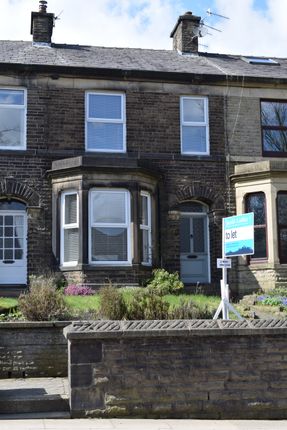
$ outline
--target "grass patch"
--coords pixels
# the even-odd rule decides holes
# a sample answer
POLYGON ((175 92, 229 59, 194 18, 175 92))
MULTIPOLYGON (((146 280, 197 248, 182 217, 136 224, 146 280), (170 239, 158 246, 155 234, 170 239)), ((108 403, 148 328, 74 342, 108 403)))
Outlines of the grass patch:
MULTIPOLYGON (((220 298, 216 296, 206 296, 202 294, 182 294, 176 295, 171 294, 163 296, 164 300, 174 307, 178 307, 184 302, 188 302, 191 300, 200 309, 207 308, 211 313, 215 312, 220 302, 220 298)), ((100 298, 98 294, 93 295, 95 296, 65 296, 65 301, 70 308, 73 315, 79 315, 86 312, 98 312, 100 305, 100 298)), ((139 291, 139 288, 123 288, 120 290, 123 295, 126 302, 131 303, 135 291, 139 291)))
POLYGON ((65 296, 65 301, 70 308, 75 311, 77 311, 98 310, 99 306, 99 303, 100 299, 98 294, 91 296, 65 296))
POLYGON ((14 309, 18 304, 18 300, 15 298, 8 298, 0 297, 0 313, 2 312, 6 312, 10 310, 10 309, 14 309))

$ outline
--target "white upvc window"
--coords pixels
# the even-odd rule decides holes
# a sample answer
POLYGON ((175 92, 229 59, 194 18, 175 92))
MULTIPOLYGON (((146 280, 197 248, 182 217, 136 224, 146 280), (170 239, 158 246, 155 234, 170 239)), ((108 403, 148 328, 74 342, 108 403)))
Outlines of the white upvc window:
POLYGON ((142 245, 142 265, 152 265, 152 239, 151 216, 151 197, 149 193, 143 191, 140 193, 141 201, 141 210, 140 225, 142 245))
POLYGON ((208 97, 184 96, 180 100, 181 126, 181 153, 189 155, 209 155, 209 140, 208 97))
POLYGON ((126 152, 126 124, 125 101, 125 95, 121 93, 112 93, 88 92, 86 95, 86 149, 87 151, 120 153, 121 152, 126 152))
POLYGON ((22 89, 0 88, 0 149, 17 150, 26 150, 26 117, 27 95, 26 89, 22 89))
POLYGON ((89 210, 89 264, 114 266, 119 265, 131 265, 131 231, 130 208, 130 194, 127 190, 119 189, 95 189, 90 191, 89 210))
POLYGON ((79 254, 79 201, 77 192, 73 191, 69 191, 63 193, 61 197, 61 266, 74 266, 78 264, 79 254))

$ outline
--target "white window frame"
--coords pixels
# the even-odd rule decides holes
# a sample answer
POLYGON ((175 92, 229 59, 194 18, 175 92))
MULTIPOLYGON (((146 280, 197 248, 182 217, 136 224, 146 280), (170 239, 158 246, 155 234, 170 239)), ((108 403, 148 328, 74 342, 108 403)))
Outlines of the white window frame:
POLYGON ((85 104, 86 119, 85 122, 85 147, 86 151, 94 152, 113 153, 126 153, 126 110, 125 93, 96 92, 98 91, 86 91, 85 104), (122 149, 117 150, 113 149, 107 149, 109 148, 102 149, 88 148, 88 123, 94 123, 103 123, 118 124, 122 124, 123 130, 123 136, 122 149), (121 119, 99 118, 89 117, 89 96, 91 95, 117 96, 121 97, 121 119))
POLYGON ((90 190, 89 197, 89 231, 88 235, 89 243, 89 264, 93 265, 102 266, 132 266, 132 254, 131 231, 131 196, 129 191, 125 189, 109 188, 95 188, 90 190), (127 228, 127 261, 114 261, 110 260, 92 261, 92 227, 107 228, 127 228), (104 193, 111 192, 116 193, 120 193, 125 195, 125 207, 126 223, 96 223, 92 221, 93 213, 93 194, 96 192, 104 193))
POLYGON ((182 96, 180 99, 180 107, 181 129, 181 153, 185 155, 210 155, 209 134, 209 111, 208 98, 201 96, 182 96), (195 126, 200 127, 204 127, 206 130, 206 152, 190 151, 183 151, 183 126, 193 127, 195 126), (204 101, 204 122, 188 121, 184 121, 184 100, 193 100, 195 99, 204 101))
MULTIPOLYGON (((142 265, 149 266, 153 265, 152 264, 152 235, 151 214, 151 194, 145 191, 141 191, 140 193, 141 201, 141 212, 142 210, 142 197, 146 197, 147 199, 147 224, 140 224, 140 230, 143 231, 148 231, 148 261, 142 261, 142 265)), ((142 256, 144 255, 143 248, 143 242, 142 245, 142 256)), ((142 213, 139 215, 142 216, 142 213)))
POLYGON ((77 191, 71 190, 70 191, 66 191, 61 194, 61 225, 60 246, 60 260, 61 266, 65 267, 68 266, 74 266, 78 265, 78 261, 64 261, 64 236, 65 230, 71 229, 75 229, 77 228, 79 233, 79 196, 77 191), (75 223, 65 224, 65 202, 66 196, 70 196, 68 195, 76 195, 77 197, 77 222, 75 223))
POLYGON ((23 91, 24 93, 24 103, 23 105, 5 104, 1 104, 0 102, 0 116, 1 114, 1 110, 2 108, 15 109, 23 110, 24 120, 24 126, 22 140, 21 145, 15 146, 10 146, 0 145, 0 150, 17 151, 22 150, 26 150, 27 139, 26 135, 27 131, 27 90, 26 88, 18 87, 0 87, 0 90, 15 91, 23 91))

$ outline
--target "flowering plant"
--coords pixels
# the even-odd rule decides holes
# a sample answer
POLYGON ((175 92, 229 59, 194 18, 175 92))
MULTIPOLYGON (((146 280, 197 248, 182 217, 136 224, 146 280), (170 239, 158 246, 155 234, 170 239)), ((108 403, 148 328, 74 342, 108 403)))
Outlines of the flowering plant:
POLYGON ((82 285, 70 284, 64 289, 64 293, 65 295, 74 296, 87 296, 92 295, 94 294, 94 290, 90 287, 86 285, 82 285))

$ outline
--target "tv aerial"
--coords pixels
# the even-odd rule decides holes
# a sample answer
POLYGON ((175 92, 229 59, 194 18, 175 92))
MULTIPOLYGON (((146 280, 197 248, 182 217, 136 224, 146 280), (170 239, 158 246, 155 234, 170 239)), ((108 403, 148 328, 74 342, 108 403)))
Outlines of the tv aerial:
MULTIPOLYGON (((198 26, 194 29, 194 37, 203 37, 207 35, 211 35, 213 34, 209 32, 209 29, 212 30, 219 32, 221 32, 221 30, 205 23, 205 21, 206 17, 202 19, 201 19, 198 26)), ((229 17, 216 13, 212 12, 209 7, 209 9, 207 9, 206 13, 208 17, 212 16, 216 16, 220 18, 226 19, 230 19, 229 17)))

